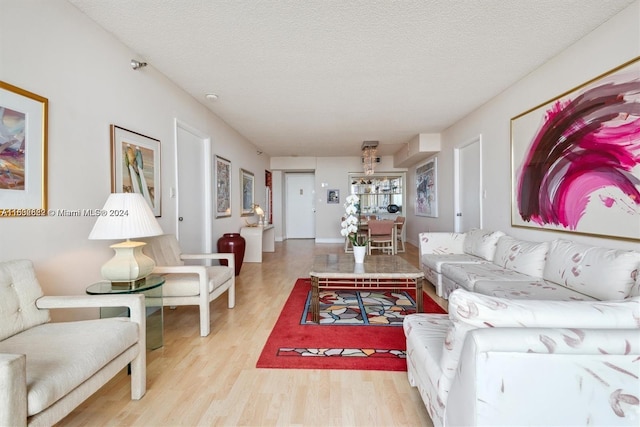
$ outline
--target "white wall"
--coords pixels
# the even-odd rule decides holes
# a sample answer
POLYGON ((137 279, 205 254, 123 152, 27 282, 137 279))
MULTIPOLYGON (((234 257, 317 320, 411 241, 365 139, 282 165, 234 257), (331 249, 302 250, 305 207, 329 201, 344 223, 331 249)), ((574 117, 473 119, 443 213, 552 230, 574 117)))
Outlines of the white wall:
MULTIPOLYGON (((176 233, 175 199, 169 198, 169 189, 176 186, 174 122, 177 118, 211 138, 213 152, 230 160, 232 164, 232 217, 213 220, 212 246, 224 232, 238 232, 244 221, 240 216, 239 167, 255 173, 256 203, 264 204, 264 171, 269 165, 269 157, 259 156, 255 147, 196 100, 178 88, 150 65, 134 72, 128 64, 136 55, 64 0, 39 0, 35 1, 3 0, 0 6, 0 79, 49 99, 48 163, 48 208, 53 209, 96 209, 102 207, 110 191, 110 148, 109 125, 115 124, 161 140, 162 188, 162 216, 159 220, 165 232, 176 233)), ((83 294, 86 286, 100 278, 100 266, 112 256, 111 241, 91 241, 87 239, 94 222, 90 217, 0 218, 0 260, 27 258, 34 261, 41 284, 48 294, 83 294)), ((97 311, 67 314, 61 317, 95 317, 97 311)))
MULTIPOLYGON (((512 228, 510 213, 510 119, 519 114, 558 96, 640 55, 640 1, 636 2, 569 48, 442 133, 442 151, 438 154, 439 218, 417 217, 411 214, 414 210, 415 188, 409 195, 407 234, 409 240, 416 245, 418 232, 426 230, 437 231, 452 231, 454 226, 453 197, 453 148, 482 134, 483 146, 483 180, 486 197, 483 202, 484 227, 488 229, 501 230, 520 238, 540 241, 558 238, 570 239, 583 243, 625 249, 638 249, 638 242, 591 237, 574 233, 543 231, 526 228, 512 228)), ((408 182, 415 182, 415 166, 408 175, 408 182)))
MULTIPOLYGON (((344 201, 350 190, 349 177, 350 172, 362 173, 361 157, 352 157, 271 157, 271 168, 274 172, 274 188, 274 194, 277 188, 281 196, 274 195, 274 224, 276 232, 276 240, 280 241, 286 239, 284 223, 286 219, 283 214, 285 200, 281 198, 284 182, 284 174, 289 172, 312 171, 315 175, 316 217, 315 243, 339 243, 345 241, 341 234, 341 218, 344 213, 344 201), (340 204, 331 204, 327 203, 327 189, 340 189, 340 204), (280 211, 280 215, 275 214, 280 211)), ((380 163, 375 166, 376 172, 391 172, 406 171, 406 168, 393 168, 393 156, 382 156, 380 163)))

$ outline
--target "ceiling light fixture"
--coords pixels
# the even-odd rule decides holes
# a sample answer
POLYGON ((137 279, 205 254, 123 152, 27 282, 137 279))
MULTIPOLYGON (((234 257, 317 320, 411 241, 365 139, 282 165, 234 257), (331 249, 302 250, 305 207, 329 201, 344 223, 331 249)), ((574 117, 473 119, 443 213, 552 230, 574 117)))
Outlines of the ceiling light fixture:
POLYGON ((130 64, 133 70, 137 70, 148 65, 146 62, 139 61, 132 58, 130 64))
POLYGON ((205 98, 209 100, 214 101, 218 100, 218 95, 213 93, 207 93, 205 96, 205 98))
POLYGON ((362 149, 362 158, 363 168, 365 175, 371 175, 374 173, 375 165, 379 161, 379 157, 377 157, 377 147, 379 143, 378 141, 363 141, 361 149, 362 149))

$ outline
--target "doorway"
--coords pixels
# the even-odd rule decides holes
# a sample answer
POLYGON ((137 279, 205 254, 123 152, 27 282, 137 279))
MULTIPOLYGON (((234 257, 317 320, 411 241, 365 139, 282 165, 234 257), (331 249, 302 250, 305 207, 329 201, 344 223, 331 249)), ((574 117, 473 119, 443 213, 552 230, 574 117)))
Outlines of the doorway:
POLYGON ((300 239, 315 238, 315 175, 312 173, 287 173, 285 177, 285 192, 286 196, 285 203, 285 231, 287 239, 300 239))
POLYGON ((454 150, 454 168, 455 216, 455 232, 465 232, 474 228, 482 228, 482 147, 481 134, 479 136, 458 146, 454 150))
POLYGON ((176 119, 176 179, 177 183, 176 202, 177 229, 176 236, 180 242, 181 249, 186 253, 208 253, 212 251, 212 240, 211 219, 212 215, 211 184, 211 156, 210 139, 197 130, 181 122, 176 119))

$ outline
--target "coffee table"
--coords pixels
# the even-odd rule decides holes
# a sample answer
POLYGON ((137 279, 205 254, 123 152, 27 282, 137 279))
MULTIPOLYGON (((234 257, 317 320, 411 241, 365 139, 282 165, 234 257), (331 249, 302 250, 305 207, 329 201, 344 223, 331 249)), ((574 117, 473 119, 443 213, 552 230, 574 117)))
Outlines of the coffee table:
POLYGON ((402 258, 394 255, 380 255, 366 256, 363 264, 355 264, 353 254, 325 254, 316 256, 310 274, 312 288, 311 309, 313 322, 319 323, 319 290, 340 289, 377 290, 416 290, 416 296, 417 312, 423 312, 422 284, 424 277, 424 273, 402 258))

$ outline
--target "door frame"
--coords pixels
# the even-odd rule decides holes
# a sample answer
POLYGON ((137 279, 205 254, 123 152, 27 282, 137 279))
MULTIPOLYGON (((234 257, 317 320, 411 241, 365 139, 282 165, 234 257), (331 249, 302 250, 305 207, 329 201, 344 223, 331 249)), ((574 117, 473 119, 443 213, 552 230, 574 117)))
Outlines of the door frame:
MULTIPOLYGON (((176 189, 179 189, 179 177, 178 158, 179 154, 178 141, 178 129, 188 132, 200 139, 203 145, 203 191, 202 198, 204 206, 204 224, 202 224, 204 235, 208 237, 204 239, 204 249, 206 253, 211 253, 213 249, 212 236, 212 216, 213 212, 212 189, 212 160, 211 156, 212 150, 211 138, 196 128, 177 118, 174 118, 174 131, 175 151, 174 156, 175 166, 174 164, 176 189)), ((175 196, 175 210, 176 214, 175 219, 176 238, 179 240, 179 205, 180 191, 174 191, 170 196, 175 196)))
POLYGON ((478 160, 479 164, 479 192, 478 196, 479 202, 479 219, 480 229, 483 225, 483 199, 482 195, 483 191, 483 180, 482 133, 472 138, 456 145, 454 148, 454 232, 461 232, 461 221, 458 215, 462 205, 461 201, 463 194, 461 187, 461 178, 460 174, 461 170, 460 162, 461 150, 473 144, 478 144, 479 152, 478 160))

